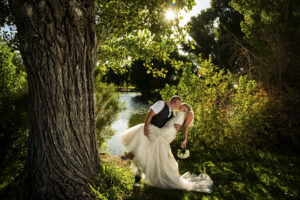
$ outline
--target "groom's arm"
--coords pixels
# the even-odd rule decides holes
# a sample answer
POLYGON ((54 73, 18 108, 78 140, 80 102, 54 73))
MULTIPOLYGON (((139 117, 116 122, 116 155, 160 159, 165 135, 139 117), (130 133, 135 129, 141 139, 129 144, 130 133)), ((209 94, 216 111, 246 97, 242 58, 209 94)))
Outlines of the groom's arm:
POLYGON ((174 124, 174 127, 177 131, 178 133, 181 129, 181 125, 179 124, 174 124))
POLYGON ((144 125, 144 132, 145 136, 148 136, 149 134, 149 125, 152 119, 152 118, 155 114, 155 112, 151 109, 149 109, 149 111, 146 117, 144 125))

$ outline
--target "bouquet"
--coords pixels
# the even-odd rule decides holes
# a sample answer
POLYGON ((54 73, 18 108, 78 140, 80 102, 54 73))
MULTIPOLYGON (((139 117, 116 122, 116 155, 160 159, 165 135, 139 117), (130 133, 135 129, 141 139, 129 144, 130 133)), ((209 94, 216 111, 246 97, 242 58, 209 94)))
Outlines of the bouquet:
POLYGON ((186 148, 182 147, 180 148, 182 149, 178 149, 177 156, 182 159, 188 158, 190 155, 189 149, 188 151, 186 148))

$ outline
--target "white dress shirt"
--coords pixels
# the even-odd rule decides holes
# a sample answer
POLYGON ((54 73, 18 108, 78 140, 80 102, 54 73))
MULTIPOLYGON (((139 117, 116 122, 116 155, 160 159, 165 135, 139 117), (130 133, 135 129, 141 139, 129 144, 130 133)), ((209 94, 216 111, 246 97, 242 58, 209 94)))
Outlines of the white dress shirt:
MULTIPOLYGON (((158 101, 151 106, 151 107, 149 108, 153 110, 155 114, 157 114, 164 108, 165 104, 165 102, 161 100, 158 101)), ((172 113, 172 110, 170 106, 168 104, 169 108, 169 113, 168 117, 170 117, 172 113)))

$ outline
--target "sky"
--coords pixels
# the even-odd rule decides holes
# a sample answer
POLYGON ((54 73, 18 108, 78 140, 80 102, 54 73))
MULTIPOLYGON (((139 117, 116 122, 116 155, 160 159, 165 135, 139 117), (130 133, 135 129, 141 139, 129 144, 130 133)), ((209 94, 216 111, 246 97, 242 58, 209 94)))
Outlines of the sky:
POLYGON ((181 15, 183 15, 183 19, 180 24, 180 25, 184 25, 189 21, 192 16, 195 16, 199 14, 201 10, 205 9, 210 7, 210 0, 195 0, 196 4, 190 12, 186 13, 185 12, 181 15))

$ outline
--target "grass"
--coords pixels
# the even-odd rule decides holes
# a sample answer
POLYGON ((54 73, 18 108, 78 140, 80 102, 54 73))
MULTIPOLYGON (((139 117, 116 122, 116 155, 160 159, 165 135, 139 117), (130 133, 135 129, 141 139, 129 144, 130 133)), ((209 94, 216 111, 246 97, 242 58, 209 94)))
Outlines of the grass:
POLYGON ((149 199, 161 200, 166 199, 183 199, 181 200, 192 199, 214 200, 219 199, 236 199, 240 200, 249 199, 300 199, 300 168, 298 168, 300 161, 299 156, 279 155, 272 154, 265 152, 259 151, 246 156, 230 155, 225 155, 221 153, 213 152, 195 153, 191 152, 192 155, 187 159, 178 161, 181 175, 187 171, 195 174, 206 173, 211 176, 214 182, 214 189, 213 193, 209 194, 176 190, 167 190, 153 187, 144 184, 139 188, 133 188, 134 176, 131 172, 128 165, 120 165, 110 161, 106 158, 104 165, 108 169, 109 177, 106 177, 114 188, 110 193, 99 199, 124 199, 128 200, 149 199))
MULTIPOLYGON (((253 200, 283 200, 281 199, 293 200, 300 199, 300 156, 296 156, 280 154, 273 154, 266 152, 259 151, 254 153, 242 156, 217 152, 204 151, 200 153, 191 152, 191 156, 185 160, 178 160, 178 162, 181 175, 187 171, 195 174, 206 173, 211 176, 214 182, 214 191, 210 194, 184 191, 175 189, 171 190, 162 189, 150 186, 142 183, 140 188, 133 187, 134 179, 134 175, 130 170, 130 161, 121 161, 118 156, 114 156, 107 154, 101 156, 102 164, 104 173, 96 180, 91 187, 99 198, 96 199, 107 200, 121 199, 124 200, 211 200, 223 199, 236 200, 253 200)), ((0 197, 7 197, 4 199, 26 199, 27 194, 22 186, 27 176, 20 176, 14 182, 6 187, 5 190, 0 190, 0 197), (10 193, 10 197, 6 196, 10 193)))

